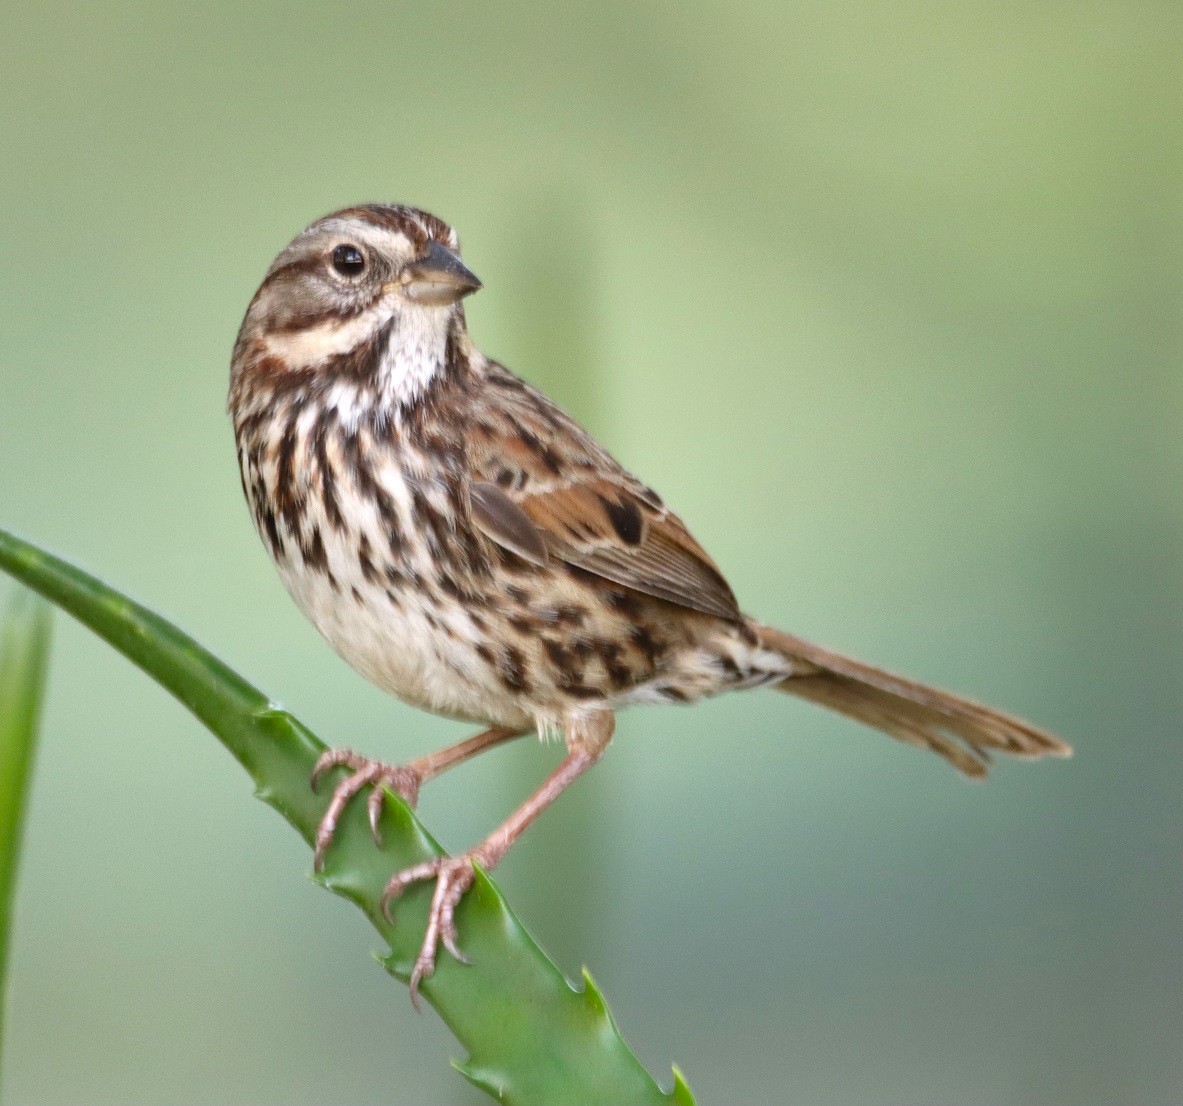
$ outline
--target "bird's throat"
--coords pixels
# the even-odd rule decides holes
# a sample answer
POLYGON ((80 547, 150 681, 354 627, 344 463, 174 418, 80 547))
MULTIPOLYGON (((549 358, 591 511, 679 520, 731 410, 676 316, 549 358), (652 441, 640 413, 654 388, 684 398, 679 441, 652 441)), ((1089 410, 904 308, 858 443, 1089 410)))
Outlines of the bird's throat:
POLYGON ((444 376, 448 368, 452 319, 450 311, 438 308, 409 305, 398 309, 391 321, 388 338, 379 356, 375 376, 379 404, 395 415, 423 398, 433 383, 444 376))

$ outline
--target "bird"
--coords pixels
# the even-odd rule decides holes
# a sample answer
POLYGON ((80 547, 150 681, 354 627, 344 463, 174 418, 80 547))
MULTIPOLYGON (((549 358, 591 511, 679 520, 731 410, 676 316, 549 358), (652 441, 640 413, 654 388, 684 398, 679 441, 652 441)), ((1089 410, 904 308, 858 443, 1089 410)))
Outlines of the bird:
POLYGON ((244 494, 256 527, 288 593, 332 648, 365 679, 414 707, 482 727, 473 738, 404 764, 390 764, 343 749, 328 750, 316 763, 311 786, 333 773, 337 781, 316 835, 314 864, 322 867, 345 807, 368 786, 368 815, 375 840, 387 788, 414 807, 423 783, 487 750, 528 733, 563 740, 566 756, 523 804, 474 848, 393 873, 381 899, 386 916, 404 889, 422 880, 435 882, 424 938, 410 978, 412 1001, 435 968, 440 945, 462 962, 455 910, 479 867, 491 871, 537 816, 603 755, 613 736, 616 712, 636 704, 691 703, 726 692, 768 687, 809 700, 943 758, 969 777, 983 777, 995 752, 1026 758, 1071 755, 1062 739, 1024 720, 820 647, 744 614, 723 574, 677 514, 554 402, 476 347, 469 334, 462 302, 483 285, 462 260, 457 233, 445 221, 408 205, 375 203, 348 207, 313 222, 278 254, 250 302, 233 348, 228 401, 244 494))

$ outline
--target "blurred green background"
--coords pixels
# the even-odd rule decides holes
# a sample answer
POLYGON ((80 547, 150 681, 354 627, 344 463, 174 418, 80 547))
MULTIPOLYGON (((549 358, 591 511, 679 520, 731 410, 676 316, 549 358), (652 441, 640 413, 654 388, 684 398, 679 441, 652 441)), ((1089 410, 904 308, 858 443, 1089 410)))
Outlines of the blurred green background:
MULTIPOLYGON (((453 221, 486 288, 468 307, 477 343, 568 405, 625 461, 674 503, 729 574, 744 607, 799 633, 1031 716, 1077 744, 1073 762, 1000 766, 987 786, 969 785, 939 761, 769 692, 624 716, 612 754, 527 837, 502 870, 511 901, 569 974, 588 962, 642 1059, 663 1078, 676 1059, 705 1103, 1171 1103, 1183 1100, 1182 747, 1183 575, 1181 10, 1176 2, 722 2, 644 6, 607 0, 582 11, 554 4, 30 4, 9 8, 0 54, 3 172, 0 176, 0 523, 61 551, 174 618, 330 740, 405 759, 466 732, 386 699, 332 655, 284 594, 242 504, 224 401, 229 350, 244 307, 273 255, 312 218, 356 200, 410 200, 453 221)), ((4 1091, 10 1103, 483 1102, 445 1064, 459 1049, 369 958, 375 936, 353 909, 306 883, 307 850, 249 791, 240 769, 182 709, 83 630, 60 624, 20 885, 4 1091)), ((426 789, 424 820, 457 849, 486 832, 553 762, 558 752, 523 742, 426 789)))

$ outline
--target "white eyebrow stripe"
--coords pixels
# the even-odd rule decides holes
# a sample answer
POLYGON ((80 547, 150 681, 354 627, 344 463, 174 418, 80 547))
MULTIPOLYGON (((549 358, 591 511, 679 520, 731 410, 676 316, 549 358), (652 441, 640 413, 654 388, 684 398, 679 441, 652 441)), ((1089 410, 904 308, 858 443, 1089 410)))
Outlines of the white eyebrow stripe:
POLYGON ((377 225, 356 217, 346 219, 338 218, 325 220, 317 226, 317 231, 327 239, 352 239, 379 252, 395 258, 409 259, 414 252, 414 246, 410 239, 400 231, 377 225))

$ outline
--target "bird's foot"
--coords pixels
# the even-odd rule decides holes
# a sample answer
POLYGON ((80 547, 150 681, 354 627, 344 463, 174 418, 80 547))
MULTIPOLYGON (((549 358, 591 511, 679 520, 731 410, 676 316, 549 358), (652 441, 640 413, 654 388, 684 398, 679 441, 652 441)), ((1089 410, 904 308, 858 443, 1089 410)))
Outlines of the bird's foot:
POLYGON ((423 776, 414 767, 389 765, 366 758, 347 749, 327 751, 320 756, 312 772, 311 783, 314 791, 324 774, 338 767, 347 767, 351 773, 337 785, 316 833, 314 857, 314 869, 318 871, 322 868, 326 851, 331 843, 340 817, 350 800, 367 785, 373 785, 367 804, 371 830, 376 843, 381 844, 380 822, 386 787, 401 796, 413 809, 416 805, 423 776))
POLYGON ((491 859, 478 847, 456 857, 440 857, 414 866, 397 873, 388 881, 381 900, 381 910, 389 922, 391 905, 412 883, 434 879, 436 883, 423 942, 409 980, 411 1002, 419 1010, 418 988, 421 981, 431 976, 435 970, 438 947, 440 943, 460 963, 470 964, 471 960, 458 948, 458 936, 454 918, 456 907, 475 879, 474 863, 481 863, 484 868, 492 867, 491 859))

